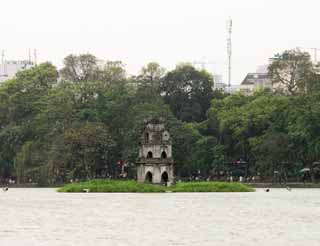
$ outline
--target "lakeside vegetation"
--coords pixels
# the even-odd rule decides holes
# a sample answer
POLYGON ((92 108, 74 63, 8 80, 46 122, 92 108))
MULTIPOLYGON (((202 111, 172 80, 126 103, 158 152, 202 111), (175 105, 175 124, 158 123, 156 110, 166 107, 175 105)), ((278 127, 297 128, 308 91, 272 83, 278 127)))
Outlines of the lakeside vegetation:
POLYGON ((168 188, 174 192, 251 192, 255 191, 253 188, 247 185, 241 183, 233 182, 182 182, 168 188))
POLYGON ((0 178, 2 183, 8 183, 9 179, 13 179, 18 183, 35 183, 43 185, 63 184, 72 181, 100 178, 118 178, 123 168, 116 163, 123 163, 128 177, 133 179, 136 173, 134 166, 138 153, 138 144, 144 120, 153 117, 163 117, 173 140, 174 173, 180 180, 224 180, 233 176, 234 181, 239 177, 255 177, 254 181, 269 181, 273 179, 291 180, 296 181, 307 173, 313 182, 320 180, 320 133, 320 78, 317 64, 312 64, 309 54, 295 50, 285 52, 277 56, 269 68, 269 77, 273 83, 280 85, 276 91, 265 90, 246 96, 240 93, 232 95, 213 90, 213 76, 205 70, 200 70, 187 63, 179 64, 172 70, 166 71, 158 63, 148 63, 136 77, 128 75, 123 64, 119 61, 102 63, 99 59, 89 54, 81 55, 70 55, 64 59, 64 67, 59 71, 51 63, 44 63, 32 68, 19 72, 16 77, 0 84, 0 178))
POLYGON ((147 183, 140 183, 136 181, 104 180, 93 180, 84 182, 68 184, 63 187, 58 189, 58 192, 107 192, 119 193, 123 192, 132 193, 142 193, 165 192, 253 192, 254 189, 246 185, 240 183, 214 182, 190 182, 186 183, 182 182, 168 187, 160 185, 155 185, 147 183))
POLYGON ((90 181, 82 182, 78 183, 74 183, 68 184, 63 187, 58 189, 59 192, 84 192, 87 188, 91 192, 125 192, 132 193, 139 192, 143 193, 160 192, 166 192, 166 187, 158 185, 154 185, 146 183, 141 183, 131 180, 132 181, 109 180, 92 180, 90 181))

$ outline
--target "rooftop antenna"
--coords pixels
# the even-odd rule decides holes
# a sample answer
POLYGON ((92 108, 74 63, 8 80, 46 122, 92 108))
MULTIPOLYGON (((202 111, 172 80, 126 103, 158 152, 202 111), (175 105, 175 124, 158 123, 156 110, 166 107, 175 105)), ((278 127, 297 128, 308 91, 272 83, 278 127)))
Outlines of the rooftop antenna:
POLYGON ((28 52, 28 61, 30 65, 31 63, 31 51, 29 47, 28 52))
POLYGON ((2 75, 0 72, 0 76, 6 76, 7 72, 6 69, 5 54, 5 50, 2 50, 1 55, 2 72, 2 75))
POLYGON ((1 55, 1 64, 2 68, 1 66, 2 70, 1 72, 0 70, 0 76, 4 75, 5 71, 4 73, 4 50, 2 50, 1 55))
POLYGON ((230 16, 227 22, 227 31, 228 35, 227 40, 227 46, 228 64, 228 86, 230 89, 231 85, 231 65, 232 47, 232 42, 231 38, 232 30, 232 20, 230 16))
POLYGON ((38 50, 34 49, 34 65, 37 66, 37 51, 38 50))

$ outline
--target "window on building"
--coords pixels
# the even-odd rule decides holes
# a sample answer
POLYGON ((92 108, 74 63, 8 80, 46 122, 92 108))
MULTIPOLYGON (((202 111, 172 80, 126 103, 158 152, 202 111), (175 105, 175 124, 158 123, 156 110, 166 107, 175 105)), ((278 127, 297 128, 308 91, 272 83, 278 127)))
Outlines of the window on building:
POLYGON ((147 155, 148 160, 149 158, 153 158, 153 154, 150 150, 147 155))

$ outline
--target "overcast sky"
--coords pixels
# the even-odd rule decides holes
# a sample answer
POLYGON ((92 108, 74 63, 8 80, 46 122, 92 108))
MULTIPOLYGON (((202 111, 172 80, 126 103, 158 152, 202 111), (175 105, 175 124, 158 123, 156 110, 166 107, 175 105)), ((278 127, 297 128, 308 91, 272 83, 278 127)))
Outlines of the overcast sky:
POLYGON ((122 60, 131 74, 137 73, 143 65, 154 60, 170 70, 178 62, 192 62, 203 57, 214 63, 207 66, 208 70, 213 73, 222 74, 226 82, 227 66, 226 41, 226 21, 230 15, 233 20, 233 29, 232 84, 239 84, 247 72, 255 72, 257 66, 267 63, 268 58, 281 51, 299 46, 304 47, 320 47, 319 0, 220 0, 77 0, 1 0, 0 11, 0 49, 6 49, 6 59, 27 59, 29 47, 38 49, 38 60, 43 61, 51 61, 60 68, 62 64, 62 59, 69 54, 91 53, 102 59, 111 60, 122 60))

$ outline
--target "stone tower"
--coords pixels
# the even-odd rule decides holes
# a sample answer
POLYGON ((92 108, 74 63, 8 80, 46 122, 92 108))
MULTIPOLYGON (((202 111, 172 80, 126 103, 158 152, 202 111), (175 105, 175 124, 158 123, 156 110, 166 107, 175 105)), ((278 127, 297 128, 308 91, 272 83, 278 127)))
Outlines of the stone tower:
POLYGON ((170 182, 172 183, 174 179, 173 170, 172 145, 169 132, 165 129, 163 120, 159 119, 159 120, 154 119, 146 122, 144 128, 142 136, 140 141, 139 156, 136 163, 137 169, 137 178, 138 182, 148 182, 158 184, 170 182))

